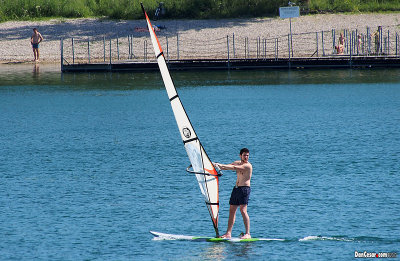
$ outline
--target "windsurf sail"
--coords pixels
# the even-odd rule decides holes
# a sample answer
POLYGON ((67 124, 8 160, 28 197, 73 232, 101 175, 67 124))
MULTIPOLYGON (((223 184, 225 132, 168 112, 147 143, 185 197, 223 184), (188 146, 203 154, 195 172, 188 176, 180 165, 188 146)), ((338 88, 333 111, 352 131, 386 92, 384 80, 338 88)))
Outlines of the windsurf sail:
POLYGON ((217 171, 204 149, 197 135, 183 106, 180 98, 175 87, 169 72, 163 52, 159 41, 155 33, 148 16, 144 9, 143 4, 141 4, 142 9, 145 16, 152 43, 162 77, 171 105, 180 133, 185 148, 191 163, 192 171, 188 171, 194 174, 198 182, 202 194, 209 212, 217 237, 219 236, 218 226, 219 208, 219 177, 221 173, 217 171))

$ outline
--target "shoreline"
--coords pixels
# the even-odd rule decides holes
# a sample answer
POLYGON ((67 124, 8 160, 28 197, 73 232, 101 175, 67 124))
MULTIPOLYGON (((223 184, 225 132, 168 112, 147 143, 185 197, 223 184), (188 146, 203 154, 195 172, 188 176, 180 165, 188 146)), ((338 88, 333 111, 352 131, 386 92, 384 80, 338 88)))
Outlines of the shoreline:
MULTIPOLYGON (((94 40, 101 41, 101 43, 90 47, 93 54, 93 59, 102 60, 103 54, 103 36, 107 39, 119 37, 124 39, 131 34, 138 41, 144 41, 149 39, 148 32, 135 31, 135 28, 143 28, 147 26, 145 20, 118 21, 101 18, 82 18, 78 19, 55 19, 44 21, 12 21, 0 23, 0 48, 1 52, 0 64, 17 64, 22 63, 33 64, 33 53, 30 44, 30 37, 32 33, 32 28, 36 27, 45 39, 40 45, 40 64, 53 64, 60 63, 60 39, 64 38, 67 42, 73 37, 79 41, 84 41, 89 37, 94 40)), ((232 35, 254 39, 258 37, 272 38, 287 35, 289 31, 289 20, 277 18, 226 19, 212 20, 168 20, 154 21, 153 24, 165 26, 167 28, 157 33, 159 37, 174 36, 178 34, 183 42, 189 44, 191 42, 198 43, 202 41, 210 41, 228 35, 232 35)), ((371 13, 368 14, 322 14, 302 16, 292 19, 292 28, 293 34, 299 34, 335 30, 337 36, 341 30, 345 29, 365 31, 368 25, 373 33, 379 25, 400 32, 400 13, 375 14, 371 13)), ((194 55, 202 50, 193 49, 194 55)))

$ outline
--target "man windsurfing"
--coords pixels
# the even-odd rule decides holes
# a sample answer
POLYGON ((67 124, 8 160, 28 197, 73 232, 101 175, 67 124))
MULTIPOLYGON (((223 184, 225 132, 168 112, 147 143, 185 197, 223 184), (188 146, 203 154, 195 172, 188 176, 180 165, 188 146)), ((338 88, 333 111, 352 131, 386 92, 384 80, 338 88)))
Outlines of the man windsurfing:
POLYGON ((226 233, 220 237, 223 238, 228 238, 228 239, 232 237, 232 231, 235 220, 237 208, 240 207, 240 211, 242 215, 244 224, 246 230, 245 234, 241 236, 241 239, 246 239, 251 238, 250 231, 250 220, 249 216, 247 212, 247 207, 250 194, 251 190, 250 186, 250 182, 252 174, 252 166, 249 161, 249 151, 246 147, 240 150, 240 160, 232 162, 231 164, 225 164, 215 163, 216 167, 218 167, 223 170, 233 170, 237 172, 237 177, 236 184, 232 191, 230 201, 230 206, 228 223, 228 227, 226 233))

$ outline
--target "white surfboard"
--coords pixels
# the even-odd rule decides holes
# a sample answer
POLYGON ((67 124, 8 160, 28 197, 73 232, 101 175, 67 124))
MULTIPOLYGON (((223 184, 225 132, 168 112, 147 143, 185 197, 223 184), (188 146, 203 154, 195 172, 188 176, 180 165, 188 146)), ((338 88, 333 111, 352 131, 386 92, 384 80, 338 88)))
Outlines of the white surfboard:
POLYGON ((246 242, 267 241, 285 241, 285 239, 271 238, 258 238, 242 239, 238 237, 233 237, 229 239, 225 238, 208 237, 202 236, 181 235, 173 234, 162 233, 160 232, 150 231, 150 233, 154 236, 153 240, 182 240, 197 241, 218 242, 246 242))

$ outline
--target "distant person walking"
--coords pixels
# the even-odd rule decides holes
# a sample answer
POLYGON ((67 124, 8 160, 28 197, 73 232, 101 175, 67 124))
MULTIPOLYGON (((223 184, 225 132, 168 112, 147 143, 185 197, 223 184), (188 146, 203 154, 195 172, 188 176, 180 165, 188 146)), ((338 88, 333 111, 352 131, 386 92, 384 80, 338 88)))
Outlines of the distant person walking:
POLYGON ((378 55, 380 54, 381 44, 381 40, 382 26, 378 26, 378 27, 377 31, 372 34, 373 38, 374 36, 375 44, 375 54, 378 55))
POLYGON ((43 39, 42 35, 38 32, 37 28, 33 28, 33 35, 31 37, 31 43, 34 55, 34 62, 39 61, 39 45, 43 40, 43 39))

